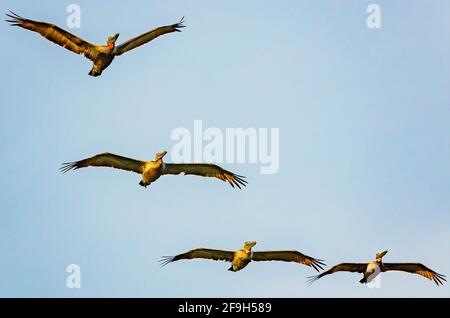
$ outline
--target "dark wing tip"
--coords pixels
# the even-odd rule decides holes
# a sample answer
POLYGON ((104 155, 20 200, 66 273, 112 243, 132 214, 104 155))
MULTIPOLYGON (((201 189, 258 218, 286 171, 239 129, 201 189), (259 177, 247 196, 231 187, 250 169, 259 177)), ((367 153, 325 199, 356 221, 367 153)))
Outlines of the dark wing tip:
POLYGON ((320 270, 324 270, 323 266, 327 266, 326 265, 323 261, 324 260, 316 259, 313 258, 312 260, 313 262, 312 267, 318 272, 320 272, 320 270))
POLYGON ((445 277, 447 276, 434 272, 434 275, 432 277, 433 281, 439 286, 439 285, 443 285, 446 281, 445 277))
POLYGON ((4 20, 11 23, 19 23, 24 21, 25 19, 22 17, 11 11, 9 12, 11 13, 7 13, 4 15, 13 20, 4 20))
POLYGON ((180 20, 179 22, 174 25, 176 33, 177 32, 181 32, 181 30, 178 30, 187 26, 184 25, 185 19, 184 15, 180 20))
POLYGON ((79 163, 77 160, 76 162, 71 162, 61 164, 63 165, 58 169, 63 173, 65 173, 71 170, 75 170, 80 168, 79 163))
POLYGON ((307 286, 310 286, 322 276, 319 275, 315 275, 307 277, 307 281, 305 282, 309 285, 307 286))
POLYGON ((234 186, 236 186, 240 189, 242 189, 241 186, 244 187, 246 187, 248 183, 245 179, 244 181, 244 176, 237 175, 230 172, 226 172, 230 174, 231 178, 231 180, 229 179, 227 179, 228 183, 234 188, 234 186))
POLYGON ((14 17, 23 18, 14 12, 10 10, 9 9, 10 15, 16 16, 14 17))
POLYGON ((20 26, 24 19, 14 14, 15 15, 6 13, 8 14, 5 15, 9 18, 5 20, 6 22, 10 23, 11 26, 20 26))
POLYGON ((161 267, 163 267, 170 263, 171 262, 173 262, 175 257, 173 256, 164 256, 158 261, 161 267))

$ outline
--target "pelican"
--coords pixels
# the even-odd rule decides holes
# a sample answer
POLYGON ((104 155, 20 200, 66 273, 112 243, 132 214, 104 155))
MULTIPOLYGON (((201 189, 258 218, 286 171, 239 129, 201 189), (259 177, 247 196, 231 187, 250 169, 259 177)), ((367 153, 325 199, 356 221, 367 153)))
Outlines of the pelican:
POLYGON ((438 285, 442 285, 444 280, 446 282, 445 276, 434 271, 428 268, 424 265, 420 263, 383 263, 382 258, 386 255, 388 251, 376 253, 375 261, 367 263, 341 263, 322 273, 316 276, 309 277, 309 282, 311 283, 326 275, 342 271, 363 273, 363 278, 358 282, 363 283, 368 283, 374 279, 380 272, 393 271, 401 271, 420 275, 433 281, 438 285))
POLYGON ((295 250, 265 251, 254 252, 250 249, 258 242, 252 241, 244 243, 243 249, 235 251, 217 250, 213 249, 199 248, 174 256, 164 256, 160 261, 161 265, 164 266, 171 262, 183 259, 193 259, 197 258, 219 260, 231 262, 231 267, 227 270, 234 272, 240 271, 248 265, 252 261, 277 261, 294 262, 312 267, 316 270, 323 269, 321 265, 325 265, 322 261, 303 254, 295 250))
POLYGON ((180 32, 180 28, 184 27, 182 18, 179 23, 156 28, 131 39, 117 46, 115 44, 120 34, 118 33, 112 36, 108 37, 106 45, 96 45, 88 42, 64 30, 53 24, 35 21, 24 18, 12 12, 6 15, 9 19, 5 20, 13 26, 18 26, 38 33, 50 41, 55 43, 77 54, 85 54, 83 55, 94 63, 89 75, 96 77, 101 75, 104 69, 108 67, 116 56, 119 56, 152 40, 164 34, 174 32, 180 32))
POLYGON ((109 153, 99 154, 89 158, 73 162, 64 163, 60 169, 64 173, 68 171, 86 167, 108 167, 130 171, 138 173, 142 175, 142 179, 139 183, 140 186, 146 187, 156 180, 162 175, 178 175, 182 174, 191 175, 196 175, 206 177, 214 177, 227 182, 234 188, 236 185, 240 190, 242 186, 246 186, 247 182, 244 176, 237 175, 213 164, 194 163, 186 164, 176 164, 164 163, 162 159, 167 154, 167 150, 156 154, 153 161, 146 161, 133 159, 109 153))

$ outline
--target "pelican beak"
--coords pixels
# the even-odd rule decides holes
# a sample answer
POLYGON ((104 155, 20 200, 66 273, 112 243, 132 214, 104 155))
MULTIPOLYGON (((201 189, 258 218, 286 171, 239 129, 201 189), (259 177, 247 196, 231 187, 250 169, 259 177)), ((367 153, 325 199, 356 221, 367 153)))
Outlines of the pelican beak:
POLYGON ((245 248, 250 250, 253 247, 258 243, 255 241, 248 241, 246 242, 245 242, 244 246, 245 248))
POLYGON ((388 252, 387 249, 386 251, 380 252, 376 254, 376 258, 377 260, 381 260, 388 252))
POLYGON ((118 33, 114 35, 109 37, 107 43, 110 44, 115 44, 115 43, 119 36, 119 33, 118 33))
POLYGON ((155 161, 162 159, 167 153, 167 151, 163 151, 161 152, 156 154, 155 157, 155 161))

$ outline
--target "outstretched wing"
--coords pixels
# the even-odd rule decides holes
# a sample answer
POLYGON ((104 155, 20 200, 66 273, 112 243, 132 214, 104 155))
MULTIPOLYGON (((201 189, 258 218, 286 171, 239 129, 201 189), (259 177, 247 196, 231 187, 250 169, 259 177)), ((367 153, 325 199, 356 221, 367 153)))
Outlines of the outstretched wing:
POLYGON ((438 285, 442 285, 444 280, 446 282, 445 276, 434 271, 428 268, 424 265, 420 263, 382 263, 382 272, 389 271, 402 271, 417 274, 422 276, 433 281, 438 285))
POLYGON ((140 46, 158 37, 167 33, 176 32, 181 32, 180 28, 186 27, 183 25, 184 17, 178 23, 166 26, 159 27, 149 31, 136 37, 129 40, 116 47, 115 51, 115 55, 120 55, 131 50, 140 46))
POLYGON ((303 254, 297 251, 293 250, 289 250, 285 251, 258 251, 252 253, 252 261, 277 261, 294 262, 312 267, 318 271, 323 270, 322 266, 326 265, 322 261, 303 254))
POLYGON ((312 283, 317 280, 326 275, 332 274, 333 273, 342 271, 351 272, 355 272, 364 273, 366 270, 368 264, 366 263, 343 263, 336 265, 330 269, 318 275, 309 277, 308 283, 312 283))
POLYGON ((9 14, 5 14, 9 18, 7 22, 11 23, 12 26, 18 26, 38 33, 50 41, 59 45, 75 53, 79 54, 83 54, 92 60, 94 52, 94 45, 64 30, 53 24, 26 19, 12 12, 9 14))
POLYGON ((240 190, 242 186, 246 186, 247 182, 244 180, 244 176, 237 175, 233 173, 223 169, 217 165, 211 164, 199 164, 195 163, 189 164, 170 164, 164 163, 163 174, 170 174, 174 175, 183 174, 188 174, 201 176, 208 177, 214 177, 227 182, 234 188, 236 185, 240 190))
POLYGON ((164 266, 171 262, 184 259, 194 259, 199 258, 204 259, 219 260, 231 262, 234 257, 234 251, 217 250, 213 249, 199 248, 187 252, 183 254, 181 254, 174 256, 164 256, 160 261, 161 266, 164 266))
POLYGON ((137 173, 142 174, 145 165, 145 161, 137 160, 121 156, 108 153, 103 153, 95 156, 78 161, 66 163, 63 163, 63 166, 59 169, 64 173, 72 169, 75 170, 81 168, 92 166, 95 167, 110 167, 123 170, 132 171, 137 173))

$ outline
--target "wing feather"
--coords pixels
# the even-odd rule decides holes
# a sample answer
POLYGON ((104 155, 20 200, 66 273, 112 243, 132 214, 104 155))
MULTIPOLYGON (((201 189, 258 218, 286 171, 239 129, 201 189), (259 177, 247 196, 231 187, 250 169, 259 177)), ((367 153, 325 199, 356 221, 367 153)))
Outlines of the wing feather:
POLYGON ((342 271, 351 272, 355 272, 364 273, 366 270, 368 264, 366 263, 343 263, 336 265, 330 269, 318 275, 309 277, 308 283, 312 283, 317 280, 326 275, 332 274, 333 273, 342 271))
POLYGON ((443 285, 443 282, 446 281, 445 276, 434 271, 430 269, 424 265, 420 263, 382 263, 382 272, 389 271, 401 271, 420 275, 435 282, 438 285, 443 285))
POLYGON ((94 45, 64 30, 53 24, 26 19, 12 12, 6 15, 9 19, 7 21, 13 26, 18 26, 38 33, 50 41, 77 54, 82 54, 91 59, 93 58, 94 50, 93 51, 94 45))
POLYGON ((120 55, 144 44, 162 35, 173 32, 181 32, 180 28, 186 27, 183 24, 184 20, 184 16, 178 23, 170 25, 159 27, 151 30, 145 33, 131 39, 123 43, 116 47, 115 51, 115 55, 120 55))
POLYGON ((165 256, 161 258, 160 262, 161 266, 164 266, 171 262, 184 259, 194 259, 198 258, 203 259, 219 260, 231 262, 234 257, 234 251, 219 250, 202 248, 199 248, 192 250, 185 253, 174 256, 165 256))
POLYGON ((247 182, 244 176, 237 175, 229 171, 225 170, 218 166, 213 164, 203 164, 194 163, 190 164, 164 164, 163 173, 161 174, 169 174, 176 175, 180 174, 195 175, 207 177, 214 177, 229 183, 233 188, 236 186, 241 190, 241 186, 246 186, 247 182))
POLYGON ((324 264, 321 260, 310 257, 299 252, 294 250, 288 250, 284 251, 258 251, 252 253, 252 261, 277 261, 294 262, 312 267, 318 271, 323 269, 324 264))
POLYGON ((145 166, 145 161, 137 160, 113 154, 109 153, 103 153, 95 156, 74 162, 64 163, 60 169, 64 173, 70 170, 74 170, 91 166, 96 167, 110 167, 118 169, 130 171, 142 174, 145 166))

